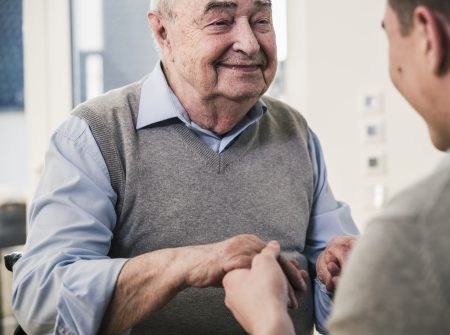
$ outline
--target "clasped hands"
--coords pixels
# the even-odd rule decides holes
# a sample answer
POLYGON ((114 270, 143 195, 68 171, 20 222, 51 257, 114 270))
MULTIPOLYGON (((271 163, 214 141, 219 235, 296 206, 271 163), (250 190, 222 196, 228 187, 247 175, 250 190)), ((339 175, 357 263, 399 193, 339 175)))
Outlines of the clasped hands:
MULTIPOLYGON (((267 245, 267 244, 256 236, 252 235, 240 235, 220 242, 212 244, 186 247, 184 254, 187 256, 191 263, 187 272, 185 285, 189 287, 199 287, 199 288, 211 286, 219 287, 223 286, 222 281, 227 274, 234 273, 235 276, 240 271, 250 271, 255 261, 255 256, 262 256, 266 253, 260 254, 267 245)), ((298 263, 294 260, 290 260, 278 253, 275 259, 286 283, 286 291, 288 299, 287 306, 291 308, 297 308, 299 299, 307 290, 306 280, 308 276, 307 272, 298 268, 298 263)))
MULTIPOLYGON (((229 297, 237 294, 243 298, 238 300, 245 300, 247 295, 248 300, 255 302, 263 299, 265 294, 274 295, 279 297, 278 301, 283 301, 287 307, 297 308, 299 298, 307 292, 308 273, 304 270, 299 268, 297 263, 280 255, 280 245, 276 242, 266 243, 254 235, 240 235, 221 242, 206 245, 186 247, 185 254, 191 260, 189 267, 186 271, 186 286, 195 287, 224 286, 228 302, 231 304, 229 297), (254 295, 256 300, 251 300, 250 294, 254 295)), ((317 275, 327 288, 330 293, 334 293, 345 260, 355 241, 354 237, 343 236, 333 239, 319 256, 316 265, 317 275)))
MULTIPOLYGON (((266 320, 281 320, 288 317, 286 311, 287 307, 297 308, 300 297, 306 293, 308 274, 305 270, 299 269, 298 265, 294 260, 290 260, 280 255, 280 245, 275 240, 267 244, 254 235, 240 235, 224 241, 210 245, 191 247, 193 252, 203 254, 203 262, 199 257, 197 266, 193 268, 186 284, 193 287, 219 286, 223 285, 226 294, 225 303, 246 331, 252 334, 260 334, 256 327, 271 324, 266 320)), ((334 293, 342 268, 355 241, 354 237, 343 236, 333 239, 317 259, 316 270, 320 279, 331 293, 334 293)), ((283 322, 282 326, 292 327, 291 322, 283 322)), ((287 329, 286 334, 291 333, 287 329)))

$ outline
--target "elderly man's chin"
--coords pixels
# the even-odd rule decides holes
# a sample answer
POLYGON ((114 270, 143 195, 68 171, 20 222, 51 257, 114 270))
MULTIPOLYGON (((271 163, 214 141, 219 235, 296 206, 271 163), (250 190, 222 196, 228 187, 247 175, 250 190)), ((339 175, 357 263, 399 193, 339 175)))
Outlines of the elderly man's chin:
POLYGON ((233 101, 237 102, 242 101, 242 102, 254 99, 255 103, 267 90, 266 86, 251 87, 244 85, 237 85, 233 86, 230 86, 222 90, 219 95, 233 101))
POLYGON ((267 90, 269 86, 271 81, 267 82, 261 74, 254 76, 246 76, 244 77, 236 76, 232 78, 226 78, 229 80, 219 80, 219 90, 222 94, 220 95, 228 97, 231 100, 246 100, 254 98, 256 100, 264 94, 267 90))

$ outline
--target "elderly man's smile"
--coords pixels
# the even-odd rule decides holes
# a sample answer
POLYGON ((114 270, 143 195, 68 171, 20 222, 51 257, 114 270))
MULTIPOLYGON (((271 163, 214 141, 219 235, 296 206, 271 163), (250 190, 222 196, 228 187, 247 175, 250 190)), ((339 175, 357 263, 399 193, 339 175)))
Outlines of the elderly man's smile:
POLYGON ((219 64, 219 69, 223 69, 230 70, 247 73, 251 73, 256 71, 260 71, 261 70, 261 66, 259 65, 248 65, 230 64, 219 64))

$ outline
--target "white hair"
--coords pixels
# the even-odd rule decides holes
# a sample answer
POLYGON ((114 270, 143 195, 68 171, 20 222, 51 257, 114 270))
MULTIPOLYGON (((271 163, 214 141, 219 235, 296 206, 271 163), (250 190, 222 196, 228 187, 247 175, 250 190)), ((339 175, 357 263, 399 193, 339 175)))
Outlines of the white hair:
MULTIPOLYGON (((173 19, 173 11, 172 11, 174 6, 175 0, 150 0, 149 6, 149 10, 151 11, 155 11, 160 13, 164 16, 168 17, 169 19, 173 19)), ((152 35, 155 48, 161 57, 162 51, 153 33, 152 35)))
POLYGON ((157 11, 164 14, 168 14, 170 18, 171 16, 172 10, 174 6, 175 1, 173 0, 150 0, 150 7, 149 5, 150 10, 157 11))
POLYGON ((149 9, 152 10, 157 11, 159 6, 160 0, 150 0, 149 9))

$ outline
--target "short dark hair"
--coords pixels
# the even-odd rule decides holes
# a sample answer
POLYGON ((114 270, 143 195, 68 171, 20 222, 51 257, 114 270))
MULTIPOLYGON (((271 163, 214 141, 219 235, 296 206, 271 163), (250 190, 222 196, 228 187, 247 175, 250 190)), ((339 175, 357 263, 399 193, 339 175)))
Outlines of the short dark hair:
POLYGON ((403 33, 407 34, 410 30, 412 26, 412 21, 413 15, 415 8, 422 5, 428 8, 432 11, 436 12, 442 15, 450 22, 450 0, 388 0, 391 7, 396 13, 399 19, 403 33))

